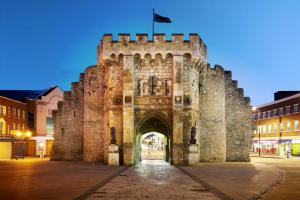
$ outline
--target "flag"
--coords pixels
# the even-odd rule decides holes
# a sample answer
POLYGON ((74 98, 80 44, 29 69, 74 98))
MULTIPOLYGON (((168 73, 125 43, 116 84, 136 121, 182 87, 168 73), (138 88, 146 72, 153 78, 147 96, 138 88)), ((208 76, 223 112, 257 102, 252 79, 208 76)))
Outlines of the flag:
POLYGON ((171 23, 171 19, 170 18, 161 16, 155 13, 154 14, 153 19, 154 17, 154 22, 165 23, 171 23))

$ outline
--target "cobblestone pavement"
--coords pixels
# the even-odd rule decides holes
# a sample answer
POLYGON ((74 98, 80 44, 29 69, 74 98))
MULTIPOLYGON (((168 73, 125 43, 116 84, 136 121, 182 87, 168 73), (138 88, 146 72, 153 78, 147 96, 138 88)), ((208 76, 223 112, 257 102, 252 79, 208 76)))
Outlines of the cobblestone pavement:
POLYGON ((88 200, 103 199, 173 199, 192 199, 215 200, 219 198, 199 184, 175 167, 168 164, 162 161, 153 161, 143 161, 141 164, 131 167, 109 182, 87 198, 88 200))

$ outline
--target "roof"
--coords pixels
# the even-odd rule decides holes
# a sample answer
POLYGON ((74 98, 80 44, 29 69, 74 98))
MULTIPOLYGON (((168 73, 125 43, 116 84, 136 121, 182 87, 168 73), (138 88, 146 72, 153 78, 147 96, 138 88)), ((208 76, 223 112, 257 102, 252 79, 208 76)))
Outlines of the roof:
POLYGON ((282 99, 278 100, 268 103, 257 106, 257 108, 260 108, 269 106, 279 103, 283 102, 296 98, 300 97, 300 93, 293 95, 282 99))
POLYGON ((42 96, 45 96, 54 90, 58 86, 53 86, 43 90, 0 90, 0 96, 1 96, 18 101, 24 102, 29 99, 34 100, 41 99, 42 96))

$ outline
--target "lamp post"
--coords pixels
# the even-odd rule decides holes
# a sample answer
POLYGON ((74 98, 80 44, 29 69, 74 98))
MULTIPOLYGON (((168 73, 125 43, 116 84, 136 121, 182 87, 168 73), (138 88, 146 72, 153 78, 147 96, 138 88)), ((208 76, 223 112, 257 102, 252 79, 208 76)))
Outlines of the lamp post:
POLYGON ((258 143, 259 147, 258 152, 260 158, 261 155, 261 150, 260 135, 260 128, 259 127, 260 123, 259 119, 260 121, 260 115, 259 117, 260 110, 258 108, 254 107, 252 107, 252 109, 255 113, 256 114, 257 112, 257 122, 258 126, 257 124, 258 139, 258 143))

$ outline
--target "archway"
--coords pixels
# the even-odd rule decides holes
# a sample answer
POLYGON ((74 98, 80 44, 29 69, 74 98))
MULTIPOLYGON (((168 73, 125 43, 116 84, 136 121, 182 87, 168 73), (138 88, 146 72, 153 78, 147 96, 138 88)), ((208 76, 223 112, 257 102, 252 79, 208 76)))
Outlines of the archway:
POLYGON ((170 156, 171 148, 171 139, 172 141, 170 127, 166 120, 161 116, 156 114, 157 115, 153 114, 145 117, 137 123, 136 130, 135 151, 134 160, 136 165, 139 162, 143 159, 152 159, 150 158, 157 159, 163 159, 168 162, 170 161, 171 155, 170 156), (152 140, 156 140, 155 148, 153 145, 152 147, 157 150, 153 150, 155 151, 149 153, 149 157, 145 157, 143 150, 143 141, 145 145, 149 141, 152 140), (156 153, 161 153, 161 155, 153 155, 156 153), (146 140, 148 139, 145 144, 145 138, 146 140), (162 143, 159 145, 156 143, 162 143))
POLYGON ((146 160, 166 160, 167 162, 167 149, 166 149, 168 145, 168 138, 164 135, 160 133, 156 132, 148 132, 150 133, 143 134, 140 140, 141 150, 141 161, 146 160))

